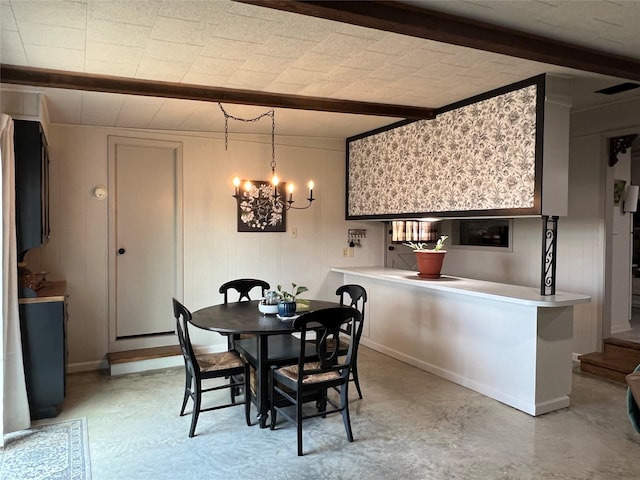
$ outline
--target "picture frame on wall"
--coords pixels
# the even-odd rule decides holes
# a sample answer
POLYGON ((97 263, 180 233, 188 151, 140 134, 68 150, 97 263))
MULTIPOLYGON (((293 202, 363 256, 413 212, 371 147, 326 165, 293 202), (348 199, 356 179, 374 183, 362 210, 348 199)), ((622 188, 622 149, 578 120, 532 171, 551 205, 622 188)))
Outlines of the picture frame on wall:
POLYGON ((237 232, 286 232, 285 188, 287 184, 280 184, 276 187, 278 193, 277 197, 273 195, 273 185, 267 181, 251 181, 251 189, 243 192, 237 201, 237 232))

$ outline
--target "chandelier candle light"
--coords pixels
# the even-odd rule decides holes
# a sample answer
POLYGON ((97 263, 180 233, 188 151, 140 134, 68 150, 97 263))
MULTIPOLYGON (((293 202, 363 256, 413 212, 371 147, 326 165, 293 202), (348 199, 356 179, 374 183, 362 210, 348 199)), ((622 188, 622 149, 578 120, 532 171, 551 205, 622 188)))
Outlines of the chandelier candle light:
MULTIPOLYGON (((266 116, 270 116, 272 120, 271 140, 272 154, 271 165, 272 176, 270 182, 272 187, 272 191, 271 195, 276 202, 280 200, 280 195, 278 188, 280 181, 276 173, 275 148, 275 111, 272 109, 254 118, 245 119, 233 116, 227 113, 221 103, 218 104, 224 115, 225 119, 225 150, 227 150, 228 142, 228 118, 235 120, 245 122, 255 122, 266 116)), ((314 200, 313 193, 314 183, 311 179, 307 184, 309 189, 309 197, 307 198, 308 204, 303 207, 297 207, 293 206, 293 194, 295 187, 293 183, 287 183, 288 200, 286 197, 282 200, 285 209, 304 209, 309 208, 314 200)), ((235 190, 233 197, 239 201, 251 191, 252 187, 251 181, 247 180, 242 181, 238 176, 234 176, 233 183, 235 190), (240 193, 240 185, 242 184, 244 192, 240 193)))

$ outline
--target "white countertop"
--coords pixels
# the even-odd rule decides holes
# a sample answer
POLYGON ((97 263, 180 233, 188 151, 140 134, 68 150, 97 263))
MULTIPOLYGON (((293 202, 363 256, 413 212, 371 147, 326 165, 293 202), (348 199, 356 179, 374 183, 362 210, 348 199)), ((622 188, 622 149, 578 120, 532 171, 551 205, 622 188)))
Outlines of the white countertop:
POLYGON ((332 267, 331 272, 353 275, 383 281, 445 292, 455 294, 459 294, 526 305, 542 307, 559 307, 590 302, 590 296, 556 291, 555 295, 542 296, 539 292, 539 287, 529 287, 442 275, 440 279, 422 279, 413 271, 380 267, 332 267))

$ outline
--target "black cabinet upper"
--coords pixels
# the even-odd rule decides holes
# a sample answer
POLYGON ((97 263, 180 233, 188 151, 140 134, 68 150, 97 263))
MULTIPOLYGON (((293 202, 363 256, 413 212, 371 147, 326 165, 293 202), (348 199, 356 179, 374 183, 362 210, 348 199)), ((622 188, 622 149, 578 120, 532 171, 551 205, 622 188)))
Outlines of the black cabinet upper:
POLYGON ((41 245, 47 241, 50 235, 49 218, 49 160, 47 152, 47 142, 41 124, 35 121, 14 120, 15 179, 16 199, 16 225, 18 261, 22 261, 26 252, 30 249, 41 245))

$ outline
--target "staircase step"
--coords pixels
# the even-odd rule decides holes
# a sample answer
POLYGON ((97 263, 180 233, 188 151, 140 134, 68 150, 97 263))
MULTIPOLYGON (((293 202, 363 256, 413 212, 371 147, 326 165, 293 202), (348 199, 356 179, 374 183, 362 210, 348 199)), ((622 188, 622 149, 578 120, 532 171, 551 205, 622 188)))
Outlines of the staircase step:
POLYGON ((609 337, 609 338, 604 339, 605 350, 609 346, 616 346, 631 350, 640 353, 640 343, 632 341, 619 338, 609 337))
POLYGON ((633 358, 629 358, 628 355, 609 352, 596 352, 585 354, 578 357, 580 361, 580 367, 581 371, 603 377, 621 383, 625 383, 625 377, 635 369, 639 362, 633 358))
POLYGON ((112 352, 107 354, 107 358, 109 365, 110 374, 115 375, 139 372, 182 365, 183 363, 182 355, 179 344, 170 346, 154 347, 118 352, 112 352))
POLYGON ((615 338, 608 338, 604 340, 604 353, 617 355, 625 357, 636 363, 636 365, 640 364, 640 344, 626 340, 615 338))
POLYGON ((177 355, 181 355, 180 345, 173 345, 171 346, 155 347, 108 353, 107 358, 110 364, 124 363, 155 358, 160 358, 177 355))

